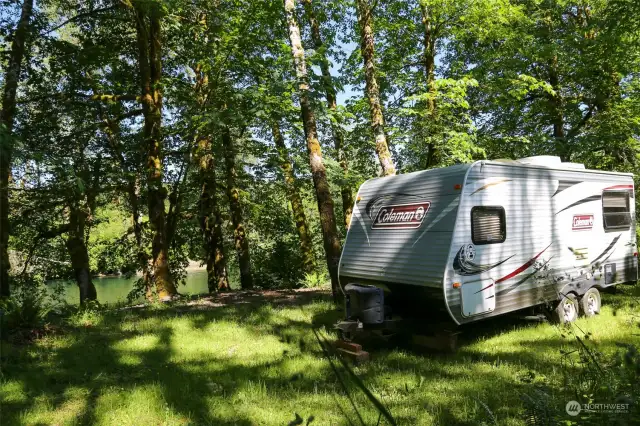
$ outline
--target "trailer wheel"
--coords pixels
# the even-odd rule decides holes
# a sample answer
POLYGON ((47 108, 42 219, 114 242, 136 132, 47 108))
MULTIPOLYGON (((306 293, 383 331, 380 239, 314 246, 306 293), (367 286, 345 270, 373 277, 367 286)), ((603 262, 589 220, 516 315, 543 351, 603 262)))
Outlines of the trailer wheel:
POLYGON ((600 313, 601 301, 601 297, 599 292, 596 288, 592 287, 584 294, 580 300, 580 313, 585 316, 590 317, 600 313))
POLYGON ((561 324, 569 323, 574 321, 578 318, 579 306, 575 295, 569 293, 561 298, 557 306, 553 312, 552 318, 554 322, 561 324))

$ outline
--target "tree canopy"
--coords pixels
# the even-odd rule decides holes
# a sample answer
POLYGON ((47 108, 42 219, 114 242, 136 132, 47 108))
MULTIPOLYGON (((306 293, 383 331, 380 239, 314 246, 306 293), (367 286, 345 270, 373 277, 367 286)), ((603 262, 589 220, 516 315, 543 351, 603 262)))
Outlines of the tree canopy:
POLYGON ((308 276, 327 274, 338 296, 337 265, 358 185, 372 177, 408 172, 489 158, 518 158, 549 153, 594 169, 640 172, 640 6, 633 0, 556 1, 524 0, 268 0, 257 2, 230 0, 89 0, 4 1, 0 7, 2 110, 0 118, 0 295, 9 295, 11 279, 33 272, 47 278, 75 278, 83 301, 97 298, 91 278, 100 273, 140 273, 135 292, 170 299, 180 288, 189 259, 206 264, 210 292, 237 287, 296 287, 308 276))

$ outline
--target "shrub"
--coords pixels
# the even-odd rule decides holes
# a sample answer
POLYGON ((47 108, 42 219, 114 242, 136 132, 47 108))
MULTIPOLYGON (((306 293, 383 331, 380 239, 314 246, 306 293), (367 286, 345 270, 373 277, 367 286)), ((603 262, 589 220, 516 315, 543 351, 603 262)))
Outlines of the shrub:
POLYGON ((102 309, 100 305, 97 301, 89 301, 77 309, 77 311, 70 315, 67 321, 71 326, 80 327, 94 327, 100 324, 103 320, 102 309))
POLYGON ((329 277, 327 271, 323 271, 317 272, 318 271, 310 273, 306 273, 303 280, 300 283, 301 287, 306 288, 318 288, 325 287, 329 281, 329 277))
POLYGON ((49 314, 54 308, 56 298, 52 296, 41 278, 37 276, 23 276, 18 277, 11 277, 10 285, 12 289, 12 293, 11 297, 0 301, 2 335, 5 336, 11 335, 21 331, 27 331, 40 328, 44 325, 49 314))
POLYGON ((634 345, 623 343, 616 344, 621 348, 614 356, 606 356, 597 350, 590 342, 591 334, 587 333, 570 324, 564 332, 562 337, 575 340, 574 350, 561 350, 563 360, 562 373, 564 386, 560 396, 549 389, 535 389, 523 395, 523 399, 527 416, 527 425, 553 425, 558 424, 573 425, 632 424, 631 420, 640 418, 640 354, 634 345), (569 401, 575 401, 581 404, 627 404, 628 411, 618 413, 581 410, 576 416, 568 416, 565 404, 569 401))

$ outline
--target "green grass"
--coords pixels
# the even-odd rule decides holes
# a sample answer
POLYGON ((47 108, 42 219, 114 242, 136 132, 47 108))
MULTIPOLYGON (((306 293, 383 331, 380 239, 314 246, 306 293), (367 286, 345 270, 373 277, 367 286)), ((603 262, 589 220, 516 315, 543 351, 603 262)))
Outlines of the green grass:
MULTIPOLYGON (((78 424, 121 425, 182 425, 191 424, 286 425, 297 417, 315 416, 312 425, 348 424, 347 416, 356 424, 357 418, 313 335, 311 327, 329 326, 341 316, 324 295, 302 305, 271 306, 266 304, 239 304, 205 309, 200 306, 124 310, 72 316, 61 334, 49 336, 23 346, 2 342, 2 380, 0 384, 0 423, 8 425, 55 425, 78 424)), ((464 330, 466 344, 454 355, 421 353, 408 349, 378 349, 372 352, 372 362, 353 369, 373 393, 387 406, 399 425, 478 424, 525 425, 525 397, 541 390, 552 397, 549 402, 560 413, 568 399, 563 366, 571 356, 560 353, 577 349, 576 339, 566 330, 547 324, 531 324, 504 317, 464 330)), ((622 294, 606 295, 604 311, 598 318, 578 320, 577 325, 590 334, 588 345, 608 358, 621 349, 615 343, 630 343, 640 347, 640 329, 632 301, 639 296, 638 286, 625 288, 622 294)), ((351 382, 349 390, 366 424, 376 424, 379 416, 363 394, 351 382)))

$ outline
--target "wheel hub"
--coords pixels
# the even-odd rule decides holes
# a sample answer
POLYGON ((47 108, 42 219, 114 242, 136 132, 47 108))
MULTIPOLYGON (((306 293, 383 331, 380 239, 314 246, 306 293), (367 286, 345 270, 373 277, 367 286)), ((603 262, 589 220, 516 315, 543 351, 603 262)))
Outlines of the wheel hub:
POLYGON ((596 307, 597 303, 594 296, 591 293, 587 298, 587 309, 588 313, 592 315, 595 314, 596 310, 596 307))
POLYGON ((572 322, 575 317, 575 307, 571 300, 566 300, 563 306, 564 314, 564 320, 567 322, 572 322))

